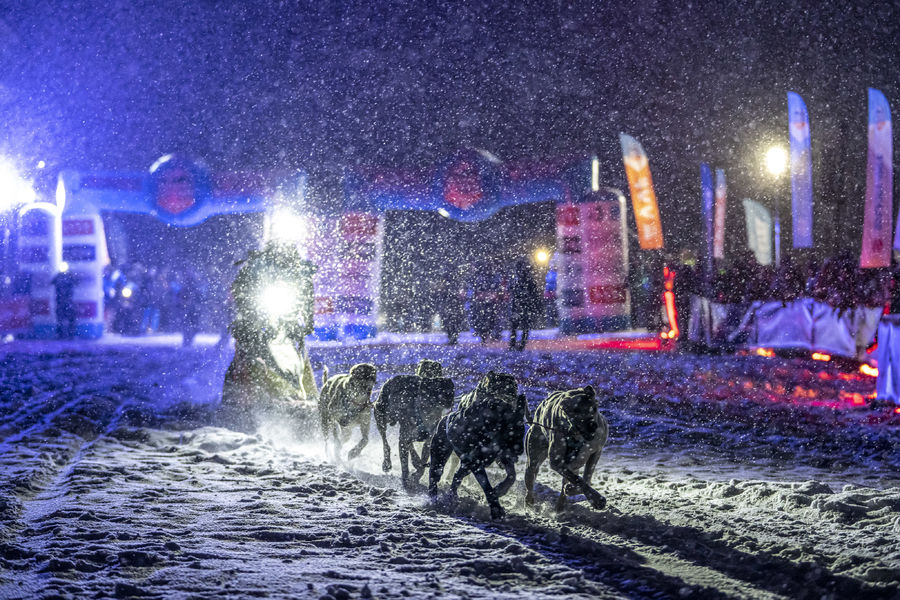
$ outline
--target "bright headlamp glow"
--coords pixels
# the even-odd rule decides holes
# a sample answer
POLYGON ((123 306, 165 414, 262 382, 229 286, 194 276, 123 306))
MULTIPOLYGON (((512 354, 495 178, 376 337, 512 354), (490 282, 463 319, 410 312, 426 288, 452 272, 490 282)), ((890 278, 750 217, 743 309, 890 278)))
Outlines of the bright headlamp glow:
POLYGON ((542 249, 538 249, 534 255, 535 262, 541 265, 546 265, 549 261, 549 254, 546 250, 542 249))
POLYGON ((271 322, 276 322, 290 315, 297 310, 298 302, 298 296, 296 288, 283 281, 276 281, 270 283, 263 288, 257 297, 256 304, 259 311, 271 322))
POLYGON ((292 244, 302 244, 309 238, 309 224, 305 218, 286 207, 276 207, 269 216, 268 233, 268 239, 271 241, 284 242, 292 244))

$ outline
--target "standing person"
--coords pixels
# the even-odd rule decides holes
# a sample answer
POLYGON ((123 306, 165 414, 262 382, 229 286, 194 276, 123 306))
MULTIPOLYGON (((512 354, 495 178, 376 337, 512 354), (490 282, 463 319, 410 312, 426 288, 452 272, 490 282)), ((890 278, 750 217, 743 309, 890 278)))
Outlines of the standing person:
POLYGON ((436 285, 434 298, 437 304, 437 311, 440 318, 442 327, 447 335, 449 345, 456 345, 465 319, 463 302, 457 281, 453 275, 449 275, 447 280, 442 280, 436 285))
POLYGON ((66 339, 75 337, 76 310, 74 300, 74 290, 78 282, 78 277, 68 269, 64 262, 61 269, 50 281, 55 286, 56 302, 57 336, 66 339))
POLYGON ((534 271, 527 259, 521 258, 514 263, 512 275, 510 281, 510 300, 511 304, 510 319, 510 333, 509 348, 513 350, 522 351, 526 346, 531 327, 535 323, 541 307, 542 301, 541 292, 536 281, 534 271), (517 333, 521 331, 521 337, 517 333))

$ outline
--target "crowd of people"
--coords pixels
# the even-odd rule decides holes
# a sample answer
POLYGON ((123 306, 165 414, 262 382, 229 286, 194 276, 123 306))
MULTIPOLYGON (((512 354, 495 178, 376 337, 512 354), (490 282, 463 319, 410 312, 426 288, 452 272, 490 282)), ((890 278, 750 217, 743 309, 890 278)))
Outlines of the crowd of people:
POLYGON ((503 330, 510 330, 509 348, 515 350, 524 350, 531 330, 546 324, 543 282, 539 281, 535 270, 527 259, 521 258, 508 265, 501 265, 485 261, 475 266, 470 277, 461 280, 453 277, 444 278, 434 284, 431 297, 433 305, 427 308, 439 317, 441 327, 446 333, 450 344, 456 344, 462 331, 471 329, 482 343, 499 341, 503 330))
POLYGON ((793 260, 789 257, 784 258, 778 267, 759 265, 752 255, 744 256, 714 271, 711 277, 707 277, 693 264, 676 264, 675 292, 676 298, 688 299, 691 294, 706 297, 721 304, 737 304, 758 301, 778 301, 787 303, 802 297, 808 297, 839 309, 847 309, 858 306, 883 307, 889 303, 900 308, 900 269, 860 269, 858 260, 848 253, 819 260, 793 260))
POLYGON ((182 332, 185 345, 189 345, 202 326, 224 330, 228 321, 227 316, 210 301, 210 286, 206 278, 193 268, 147 267, 138 262, 108 267, 104 273, 105 318, 109 331, 126 335, 142 335, 159 332, 182 332))

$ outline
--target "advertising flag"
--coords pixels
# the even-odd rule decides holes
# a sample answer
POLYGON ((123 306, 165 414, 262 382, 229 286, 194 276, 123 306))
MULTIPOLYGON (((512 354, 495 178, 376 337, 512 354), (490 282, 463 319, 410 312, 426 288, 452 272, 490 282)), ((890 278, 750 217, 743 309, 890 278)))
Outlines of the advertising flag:
POLYGON ((702 213, 705 248, 704 260, 705 266, 705 270, 708 280, 711 278, 713 271, 713 219, 714 193, 712 175, 709 165, 706 163, 701 163, 700 167, 701 179, 701 189, 702 213))
POLYGON ((800 96, 793 92, 788 92, 789 131, 790 135, 790 162, 792 213, 792 239, 794 248, 812 248, 813 201, 812 186, 812 167, 810 143, 810 130, 807 110, 804 102, 800 96))
POLYGON ((726 182, 724 170, 718 168, 716 171, 715 196, 714 225, 713 248, 713 255, 715 259, 721 260, 725 258, 724 251, 725 219, 726 209, 726 182))
POLYGON ((861 255, 860 266, 864 268, 879 267, 888 267, 891 263, 891 238, 893 213, 892 204, 892 132, 889 106, 885 97, 879 90, 868 88, 868 144, 866 178, 866 188, 862 251, 861 255))
POLYGON ((663 248, 663 240, 660 217, 647 157, 640 143, 632 137, 620 132, 620 140, 632 201, 640 247, 645 250, 658 249, 663 248))
POLYGON ((772 220, 770 212, 759 203, 750 199, 744 199, 743 203, 745 214, 748 247, 754 254, 758 263, 762 265, 770 265, 772 261, 772 220))

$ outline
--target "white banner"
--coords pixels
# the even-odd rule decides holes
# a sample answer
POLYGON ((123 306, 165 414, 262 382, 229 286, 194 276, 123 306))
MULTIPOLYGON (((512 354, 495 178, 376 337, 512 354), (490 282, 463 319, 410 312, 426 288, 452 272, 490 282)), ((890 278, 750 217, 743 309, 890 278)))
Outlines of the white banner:
POLYGON ((763 206, 757 202, 749 199, 743 199, 745 213, 748 248, 754 253, 759 264, 764 265, 772 265, 772 220, 770 212, 763 206))

